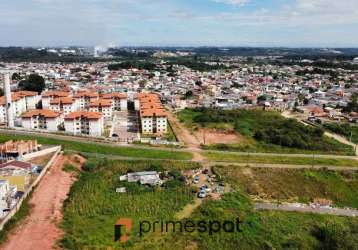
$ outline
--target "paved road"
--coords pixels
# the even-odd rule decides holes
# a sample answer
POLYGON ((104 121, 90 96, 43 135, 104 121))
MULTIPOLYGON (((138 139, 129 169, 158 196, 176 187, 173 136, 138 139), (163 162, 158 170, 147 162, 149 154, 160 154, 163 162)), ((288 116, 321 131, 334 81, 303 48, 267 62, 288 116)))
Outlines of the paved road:
MULTIPOLYGON (((208 152, 225 153, 241 155, 260 156, 266 156, 289 157, 307 157, 312 158, 313 154, 289 154, 267 153, 259 153, 237 152, 228 151, 208 150, 204 150, 193 146, 196 144, 191 144, 190 143, 191 147, 181 149, 165 148, 154 147, 132 144, 121 144, 113 141, 100 139, 96 138, 86 137, 78 137, 69 135, 65 135, 46 133, 31 131, 15 130, 11 130, 0 128, 0 133, 12 135, 16 134, 21 135, 40 136, 50 138, 63 140, 68 141, 77 141, 85 143, 109 146, 116 147, 127 147, 158 150, 174 152, 188 152, 198 156, 193 158, 195 159, 193 160, 204 161, 205 159, 202 155, 203 152, 208 152)), ((314 158, 328 158, 351 159, 358 159, 354 156, 332 155, 319 155, 314 154, 314 158)))
POLYGON ((316 207, 312 207, 308 205, 300 204, 288 204, 290 203, 284 204, 268 203, 264 202, 266 203, 255 203, 254 207, 258 210, 271 210, 286 211, 301 212, 305 213, 326 214, 342 216, 346 216, 353 217, 358 216, 358 210, 356 209, 347 208, 347 209, 338 208, 316 207))

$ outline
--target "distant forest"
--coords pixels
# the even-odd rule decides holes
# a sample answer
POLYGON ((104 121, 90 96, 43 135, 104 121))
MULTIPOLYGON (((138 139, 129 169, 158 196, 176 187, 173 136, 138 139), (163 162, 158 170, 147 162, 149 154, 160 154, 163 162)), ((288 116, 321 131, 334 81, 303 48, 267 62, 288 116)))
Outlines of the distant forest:
MULTIPOLYGON (((94 58, 93 56, 75 55, 65 55, 59 56, 58 54, 49 52, 46 50, 28 47, 0 47, 0 61, 7 61, 16 62, 21 61, 44 62, 85 62, 108 61, 120 59, 129 60, 139 60, 152 58, 153 53, 159 50, 169 52, 191 52, 197 56, 202 58, 228 56, 241 56, 245 57, 266 56, 280 57, 273 63, 278 63, 286 64, 299 62, 304 59, 316 60, 317 67, 336 67, 332 60, 343 61, 349 61, 358 56, 358 48, 327 49, 313 48, 266 48, 244 47, 160 47, 140 47, 110 48, 105 54, 113 58, 94 58), (325 59, 328 61, 318 61, 318 59, 325 59)), ((352 69, 357 69, 354 64, 352 69)), ((349 69, 348 65, 344 66, 349 69)))

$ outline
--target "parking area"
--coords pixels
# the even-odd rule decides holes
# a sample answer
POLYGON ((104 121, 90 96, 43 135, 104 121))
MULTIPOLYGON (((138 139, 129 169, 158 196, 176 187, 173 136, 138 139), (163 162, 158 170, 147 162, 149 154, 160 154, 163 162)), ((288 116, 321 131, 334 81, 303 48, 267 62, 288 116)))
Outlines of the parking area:
POLYGON ((197 191, 197 198, 201 199, 206 198, 216 199, 220 199, 222 194, 225 192, 225 185, 221 182, 218 181, 216 177, 212 172, 210 168, 201 168, 199 169, 191 170, 188 172, 184 173, 184 176, 186 176, 188 181, 188 184, 196 187, 197 191))
POLYGON ((139 123, 139 119, 136 111, 115 111, 113 114, 113 118, 111 136, 114 139, 118 138, 118 141, 123 142, 131 142, 134 140, 139 140, 140 138, 139 123))

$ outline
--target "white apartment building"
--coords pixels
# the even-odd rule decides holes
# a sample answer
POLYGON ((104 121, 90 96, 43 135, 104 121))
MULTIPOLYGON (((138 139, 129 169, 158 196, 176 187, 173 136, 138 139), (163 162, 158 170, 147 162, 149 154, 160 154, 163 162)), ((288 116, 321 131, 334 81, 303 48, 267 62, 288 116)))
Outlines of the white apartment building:
POLYGON ((70 115, 65 116, 65 120, 64 124, 66 132, 75 135, 87 135, 95 137, 101 137, 104 130, 104 119, 102 114, 98 112, 77 111, 79 112, 75 112, 68 114, 70 115))
POLYGON ((109 99, 99 99, 97 100, 93 100, 90 104, 90 111, 93 112, 97 112, 102 113, 105 120, 111 120, 112 118, 113 111, 114 107, 113 105, 113 101, 109 99))
POLYGON ((128 104, 127 106, 128 100, 128 98, 126 94, 120 93, 108 93, 110 94, 106 94, 102 95, 103 100, 104 99, 108 99, 112 100, 113 104, 113 109, 116 111, 126 111, 128 108, 128 104))
POLYGON ((145 134, 163 134, 167 133, 167 118, 166 114, 164 110, 156 109, 152 109, 150 110, 141 110, 140 112, 142 133, 145 134))
POLYGON ((42 102, 42 107, 45 109, 49 109, 50 107, 51 100, 55 99, 56 98, 67 97, 69 96, 69 92, 59 91, 45 91, 47 92, 43 92, 41 96, 42 102))
POLYGON ((95 100, 98 100, 99 96, 100 95, 96 92, 91 92, 88 91, 84 92, 79 92, 73 95, 73 98, 77 99, 79 103, 79 110, 89 110, 90 108, 90 103, 95 100))
POLYGON ((23 128, 27 129, 36 130, 45 130, 50 132, 54 132, 58 131, 59 126, 63 123, 63 118, 62 113, 47 109, 38 109, 36 110, 32 110, 27 112, 21 116, 22 120, 22 124, 23 128))
POLYGON ((18 96, 25 99, 25 110, 27 111, 32 109, 36 109, 37 104, 40 102, 41 98, 41 97, 37 92, 29 91, 18 91, 20 92, 15 92, 18 96))
MULTIPOLYGON (((20 116, 22 113, 26 111, 26 105, 25 98, 23 98, 16 92, 15 92, 11 94, 12 103, 14 112, 14 116, 15 118, 20 116)), ((5 97, 3 96, 1 97, 0 98, 0 123, 6 123, 7 121, 6 108, 5 101, 5 97)))
POLYGON ((61 112, 63 112, 64 115, 68 115, 68 114, 79 110, 79 106, 78 99, 75 99, 71 97, 59 97, 61 98, 56 98, 51 100, 50 103, 50 109, 54 111, 61 112))
POLYGON ((159 99, 158 95, 154 94, 137 94, 139 106, 140 111, 139 112, 141 125, 141 129, 143 134, 155 134, 159 135, 167 133, 167 115, 159 99))

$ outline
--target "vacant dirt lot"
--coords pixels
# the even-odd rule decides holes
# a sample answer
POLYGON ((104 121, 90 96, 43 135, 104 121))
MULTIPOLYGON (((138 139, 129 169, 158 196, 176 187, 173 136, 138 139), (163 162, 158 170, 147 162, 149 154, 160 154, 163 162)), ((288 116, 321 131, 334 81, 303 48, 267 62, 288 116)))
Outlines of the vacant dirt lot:
POLYGON ((11 232, 8 241, 0 249, 17 250, 17 249, 26 250, 39 249, 43 250, 56 248, 56 242, 61 239, 62 232, 57 226, 58 222, 62 219, 61 209, 64 201, 66 198, 71 186, 75 179, 72 174, 61 170, 66 162, 79 166, 84 159, 75 160, 71 157, 60 155, 43 178, 38 186, 35 190, 30 201, 32 208, 30 214, 21 225, 16 228, 14 232, 11 232))
POLYGON ((201 144, 230 144, 237 144, 241 142, 242 142, 242 140, 239 135, 232 131, 226 131, 228 132, 212 129, 201 129, 195 132, 195 136, 201 144))

